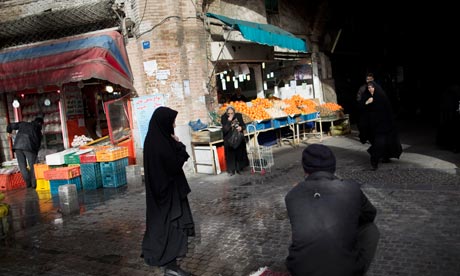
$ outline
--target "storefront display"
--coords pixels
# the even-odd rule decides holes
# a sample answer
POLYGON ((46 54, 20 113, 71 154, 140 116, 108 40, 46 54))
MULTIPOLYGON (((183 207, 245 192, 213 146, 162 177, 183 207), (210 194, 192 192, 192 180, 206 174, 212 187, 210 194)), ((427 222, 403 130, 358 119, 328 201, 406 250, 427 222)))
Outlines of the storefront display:
POLYGON ((63 132, 60 115, 60 94, 56 91, 39 94, 20 94, 15 96, 19 103, 16 121, 31 121, 38 117, 42 117, 44 121, 42 132, 43 133, 42 148, 47 149, 53 149, 60 150, 64 149, 63 138, 63 132))

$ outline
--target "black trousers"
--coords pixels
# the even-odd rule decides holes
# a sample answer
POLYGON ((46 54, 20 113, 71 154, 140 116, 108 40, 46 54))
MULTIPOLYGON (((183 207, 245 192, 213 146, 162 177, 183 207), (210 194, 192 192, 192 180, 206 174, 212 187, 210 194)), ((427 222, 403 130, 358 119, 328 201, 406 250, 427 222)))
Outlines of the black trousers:
POLYGON ((376 251, 379 239, 380 239, 380 233, 377 227, 374 223, 363 224, 359 229, 359 231, 357 240, 356 249, 358 253, 357 261, 358 265, 361 269, 360 273, 357 275, 365 275, 369 268, 374 258, 376 251))
POLYGON ((37 153, 27 151, 19 150, 15 150, 15 153, 20 171, 23 178, 26 183, 27 187, 31 187, 35 188, 36 186, 36 182, 34 170, 34 165, 37 161, 37 153))

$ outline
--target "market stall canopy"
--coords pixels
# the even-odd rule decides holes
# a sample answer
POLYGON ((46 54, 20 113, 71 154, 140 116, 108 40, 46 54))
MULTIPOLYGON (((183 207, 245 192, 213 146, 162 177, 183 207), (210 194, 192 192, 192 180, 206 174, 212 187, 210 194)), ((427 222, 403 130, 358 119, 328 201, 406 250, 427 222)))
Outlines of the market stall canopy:
POLYGON ((122 86, 133 91, 133 79, 122 35, 114 30, 107 30, 69 37, 21 47, 7 49, 0 52, 0 93, 18 91, 52 85, 59 86, 66 83, 82 81, 94 78, 108 81, 122 86))
POLYGON ((307 46, 305 41, 282 29, 276 26, 268 24, 264 24, 241 20, 230 18, 225 16, 212 13, 208 13, 205 15, 219 20, 231 27, 241 32, 242 36, 246 39, 260 44, 272 46, 277 46, 305 53, 308 51, 307 46))

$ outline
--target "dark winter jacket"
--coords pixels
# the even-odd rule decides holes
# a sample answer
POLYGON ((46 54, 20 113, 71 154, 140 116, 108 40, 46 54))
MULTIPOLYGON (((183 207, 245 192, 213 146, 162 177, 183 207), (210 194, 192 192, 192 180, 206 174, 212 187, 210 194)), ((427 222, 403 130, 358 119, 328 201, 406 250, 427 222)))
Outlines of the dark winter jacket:
POLYGON ((292 229, 292 243, 289 248, 289 255, 286 261, 286 265, 293 276, 317 276, 321 275, 334 276, 341 276, 356 275, 362 269, 357 263, 357 256, 355 248, 358 231, 358 227, 373 221, 376 215, 376 209, 365 196, 356 182, 340 180, 329 172, 319 171, 310 175, 291 190, 285 197, 285 201, 292 229))
POLYGON ((42 134, 41 130, 42 128, 41 124, 35 121, 30 122, 24 122, 10 123, 7 127, 7 132, 11 134, 13 130, 17 131, 14 141, 13 150, 21 150, 33 152, 38 153, 41 143, 42 138, 42 134))

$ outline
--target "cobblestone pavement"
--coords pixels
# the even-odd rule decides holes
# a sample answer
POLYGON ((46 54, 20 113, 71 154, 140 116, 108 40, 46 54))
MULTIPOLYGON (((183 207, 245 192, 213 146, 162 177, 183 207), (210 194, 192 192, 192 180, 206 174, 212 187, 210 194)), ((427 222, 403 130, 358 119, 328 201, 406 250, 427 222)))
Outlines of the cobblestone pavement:
MULTIPOLYGON (((344 178, 351 178, 361 183, 364 191, 378 209, 377 224, 382 232, 376 258, 367 275, 400 275, 435 276, 460 275, 460 176, 458 170, 460 155, 438 150, 429 146, 415 132, 400 135, 405 149, 401 159, 388 164, 382 164, 377 171, 370 171, 369 158, 366 151, 367 145, 360 144, 355 137, 329 137, 322 142, 331 147, 338 159, 337 176, 344 178)), ((81 212, 75 216, 62 216, 57 211, 58 199, 39 199, 35 191, 23 189, 7 193, 7 200, 12 205, 13 221, 12 226, 14 230, 10 238, 3 240, 0 249, 0 275, 162 275, 159 270, 145 265, 140 257, 140 245, 145 225, 145 196, 142 185, 138 184, 116 189, 101 189, 80 194, 81 212)), ((247 275, 266 265, 273 271, 286 272, 284 263, 290 239, 290 228, 284 205, 284 196, 293 185, 303 178, 300 163, 301 152, 306 145, 297 147, 284 146, 274 149, 275 165, 270 173, 264 175, 245 173, 230 177, 225 174, 217 175, 198 175, 188 176, 192 189, 190 201, 197 229, 197 237, 190 239, 188 255, 180 264, 195 275, 247 275)))

